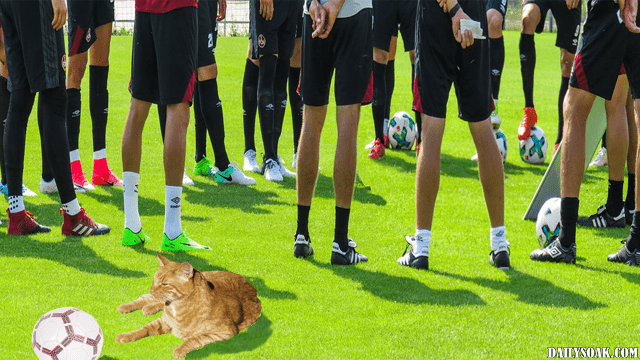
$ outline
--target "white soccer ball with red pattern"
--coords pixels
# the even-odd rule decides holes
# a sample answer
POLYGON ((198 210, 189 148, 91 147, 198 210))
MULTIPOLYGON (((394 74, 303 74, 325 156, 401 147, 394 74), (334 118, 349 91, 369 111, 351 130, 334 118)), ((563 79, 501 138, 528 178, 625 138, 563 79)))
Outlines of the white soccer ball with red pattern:
POLYGON ((41 360, 94 360, 99 357, 103 344, 103 336, 100 326, 92 316, 78 309, 70 307, 66 307, 53 310, 42 316, 35 325, 32 335, 32 347, 37 356, 41 360))

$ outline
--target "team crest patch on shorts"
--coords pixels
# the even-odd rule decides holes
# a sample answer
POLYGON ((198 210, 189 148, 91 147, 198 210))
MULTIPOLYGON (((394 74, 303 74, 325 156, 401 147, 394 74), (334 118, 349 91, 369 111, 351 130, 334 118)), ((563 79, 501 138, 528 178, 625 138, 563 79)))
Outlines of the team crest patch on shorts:
POLYGON ((266 40, 264 36, 265 35, 260 34, 258 37, 258 45, 260 48, 264 48, 266 44, 266 40))
POLYGON ((86 42, 90 42, 91 40, 91 30, 90 27, 87 31, 86 38, 86 42))
POLYGON ((65 53, 62 57, 61 64, 64 71, 66 71, 66 55, 65 53))

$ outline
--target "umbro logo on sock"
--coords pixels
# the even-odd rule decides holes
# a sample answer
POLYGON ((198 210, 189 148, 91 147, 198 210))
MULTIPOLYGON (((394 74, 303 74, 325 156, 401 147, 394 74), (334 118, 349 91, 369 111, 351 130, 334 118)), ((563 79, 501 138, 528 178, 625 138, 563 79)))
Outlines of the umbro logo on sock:
POLYGON ((505 231, 503 230, 500 231, 496 234, 494 235, 497 237, 503 237, 505 235, 505 231))
POLYGON ((266 108, 267 111, 273 111, 274 109, 274 105, 270 103, 271 104, 267 104, 265 108, 266 108))
POLYGON ((72 117, 79 117, 80 115, 80 110, 74 110, 72 113, 72 117))

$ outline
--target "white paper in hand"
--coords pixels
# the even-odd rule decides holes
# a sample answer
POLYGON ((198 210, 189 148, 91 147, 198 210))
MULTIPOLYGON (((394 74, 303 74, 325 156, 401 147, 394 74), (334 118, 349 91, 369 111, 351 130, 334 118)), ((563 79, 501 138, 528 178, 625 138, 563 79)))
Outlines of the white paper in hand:
POLYGON ((472 34, 474 39, 484 39, 486 38, 482 35, 483 31, 480 25, 480 22, 469 19, 461 19, 460 22, 460 29, 463 34, 466 30, 470 30, 472 34))

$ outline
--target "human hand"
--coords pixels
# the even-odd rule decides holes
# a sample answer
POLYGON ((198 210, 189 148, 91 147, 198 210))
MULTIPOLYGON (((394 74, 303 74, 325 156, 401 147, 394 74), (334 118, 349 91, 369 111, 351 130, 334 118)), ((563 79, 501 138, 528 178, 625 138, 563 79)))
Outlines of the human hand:
POLYGON ((51 24, 54 30, 60 30, 66 22, 67 12, 66 0, 51 0, 52 5, 54 14, 54 17, 51 24))
POLYGON ((473 45, 474 41, 473 35, 471 31, 467 30, 462 33, 460 26, 460 19, 470 19, 466 13, 461 9, 457 11, 452 19, 452 26, 455 40, 460 43, 463 49, 473 45))
POLYGON ((579 3, 579 0, 566 0, 566 5, 569 10, 573 9, 577 7, 579 3))
POLYGON ((640 33, 640 28, 636 24, 637 13, 638 7, 638 0, 619 0, 620 12, 622 16, 622 20, 629 31, 633 33, 640 33))
POLYGON ((227 6, 226 0, 219 0, 218 3, 218 14, 216 19, 217 21, 221 21, 225 19, 226 18, 226 14, 227 6))
POLYGON ((273 17, 273 0, 260 0, 260 14, 265 20, 270 21, 273 17))

